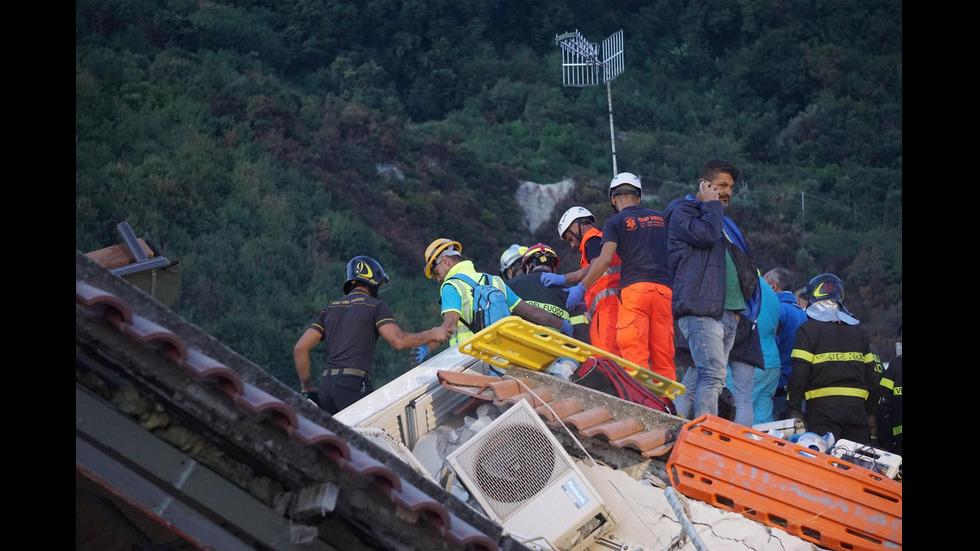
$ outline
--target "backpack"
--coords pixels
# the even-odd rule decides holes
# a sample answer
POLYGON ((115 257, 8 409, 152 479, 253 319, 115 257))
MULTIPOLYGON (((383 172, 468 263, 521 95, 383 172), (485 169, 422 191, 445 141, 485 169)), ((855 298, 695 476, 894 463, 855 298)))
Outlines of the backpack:
POLYGON ((467 323, 464 318, 459 318, 474 334, 511 314, 507 301, 506 293, 492 284, 494 278, 484 272, 482 280, 488 283, 478 284, 471 278, 463 274, 456 274, 448 278, 462 281, 471 287, 471 291, 473 315, 471 322, 467 323))
POLYGON ((609 357, 593 355, 580 365, 572 378, 572 382, 596 390, 663 412, 676 416, 676 410, 672 401, 665 397, 659 397, 631 376, 616 362, 609 357))

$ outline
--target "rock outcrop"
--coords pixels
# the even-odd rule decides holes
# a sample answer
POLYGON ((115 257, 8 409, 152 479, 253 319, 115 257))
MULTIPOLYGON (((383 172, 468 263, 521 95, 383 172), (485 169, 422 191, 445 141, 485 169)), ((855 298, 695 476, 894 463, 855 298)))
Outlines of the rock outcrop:
POLYGON ((535 232, 539 227, 551 217, 556 204, 568 195, 574 187, 574 182, 570 179, 566 179, 559 182, 550 184, 540 184, 532 182, 521 182, 515 197, 517 201, 521 206, 524 214, 523 218, 531 232, 535 232))

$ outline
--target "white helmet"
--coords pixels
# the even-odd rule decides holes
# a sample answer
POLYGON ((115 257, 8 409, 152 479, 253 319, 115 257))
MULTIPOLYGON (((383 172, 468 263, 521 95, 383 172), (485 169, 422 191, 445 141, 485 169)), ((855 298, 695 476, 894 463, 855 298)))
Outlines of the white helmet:
POLYGON ((579 206, 575 206, 568 209, 561 217, 558 226, 558 234, 560 239, 574 221, 580 218, 587 217, 594 225, 596 218, 590 211, 583 207, 579 206))
POLYGON ((642 193, 642 185, 640 179, 632 173, 628 172, 621 172, 611 180, 608 191, 611 195, 613 189, 622 185, 629 185, 634 187, 642 193))
POLYGON ((500 258, 500 273, 502 274, 516 262, 518 266, 522 259, 524 253, 528 248, 517 244, 513 244, 503 252, 500 258))

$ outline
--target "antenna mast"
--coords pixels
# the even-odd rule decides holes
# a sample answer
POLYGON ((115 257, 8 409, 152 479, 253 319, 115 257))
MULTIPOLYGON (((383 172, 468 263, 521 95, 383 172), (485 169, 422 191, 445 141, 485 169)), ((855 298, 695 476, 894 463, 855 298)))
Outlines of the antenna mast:
POLYGON ((562 50, 563 85, 567 87, 585 87, 599 84, 600 73, 606 85, 609 117, 613 172, 613 178, 618 174, 616 157, 615 140, 611 94, 611 81, 624 71, 623 50, 623 31, 619 30, 602 41, 601 56, 598 45, 590 43, 577 31, 556 35, 555 40, 562 50))

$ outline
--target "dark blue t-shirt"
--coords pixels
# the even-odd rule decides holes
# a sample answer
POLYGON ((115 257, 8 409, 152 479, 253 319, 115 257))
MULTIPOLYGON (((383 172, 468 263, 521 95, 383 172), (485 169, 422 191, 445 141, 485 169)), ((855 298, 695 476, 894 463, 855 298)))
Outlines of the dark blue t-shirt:
POLYGON ((622 261, 620 289, 639 282, 651 282, 670 286, 672 277, 668 264, 667 251, 667 231, 662 213, 641 205, 626 208, 607 220, 602 229, 602 243, 613 242, 617 243, 616 253, 622 261))

